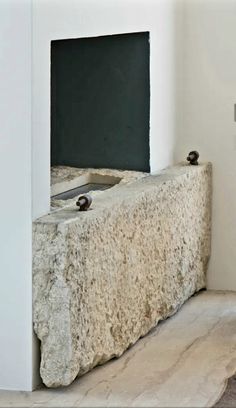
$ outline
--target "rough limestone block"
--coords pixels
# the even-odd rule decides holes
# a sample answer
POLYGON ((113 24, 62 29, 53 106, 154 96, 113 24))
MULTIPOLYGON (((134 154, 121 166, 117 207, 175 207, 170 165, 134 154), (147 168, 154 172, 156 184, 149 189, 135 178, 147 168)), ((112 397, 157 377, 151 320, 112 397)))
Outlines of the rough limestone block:
POLYGON ((161 320, 173 314, 192 295, 206 285, 206 273, 210 252, 211 194, 211 164, 205 164, 197 166, 179 165, 168 169, 157 175, 145 177, 130 184, 106 191, 95 197, 91 211, 78 213, 74 206, 62 208, 34 222, 33 278, 34 329, 41 342, 41 375, 44 383, 51 388, 70 384, 77 375, 81 375, 93 367, 121 354, 161 320))

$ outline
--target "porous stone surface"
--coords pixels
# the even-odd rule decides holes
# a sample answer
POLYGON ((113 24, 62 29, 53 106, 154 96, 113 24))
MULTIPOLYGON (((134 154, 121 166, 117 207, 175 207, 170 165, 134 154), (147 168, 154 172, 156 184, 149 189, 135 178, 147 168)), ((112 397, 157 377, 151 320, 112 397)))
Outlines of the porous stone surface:
POLYGON ((75 178, 84 174, 91 173, 97 173, 97 174, 113 176, 121 178, 121 184, 129 183, 141 178, 149 174, 142 172, 127 170, 109 169, 79 168, 72 167, 66 166, 51 166, 51 185, 57 184, 63 181, 69 181, 75 178))
POLYGON ((91 211, 78 212, 75 206, 66 207, 41 218, 34 223, 33 254, 33 287, 34 329, 41 342, 41 375, 44 383, 51 388, 70 384, 77 375, 82 375, 93 367, 121 354, 161 320, 175 313, 184 302, 195 292, 205 287, 207 266, 210 254, 211 206, 211 164, 202 164, 198 166, 177 165, 156 175, 148 176, 106 191, 94 197, 91 211))
MULTIPOLYGON (((131 183, 141 178, 146 177, 148 173, 133 171, 126 170, 106 169, 80 168, 76 168, 67 166, 53 166, 51 169, 51 183, 52 189, 57 185, 62 184, 65 188, 64 192, 70 189, 66 187, 71 181, 76 180, 82 176, 89 176, 94 174, 104 176, 111 176, 120 179, 118 183, 111 187, 113 191, 118 188, 122 185, 131 183)), ((78 196, 74 197, 74 198, 66 200, 61 200, 53 198, 51 200, 51 211, 64 207, 68 207, 75 204, 77 200, 78 196)), ((98 195, 103 193, 103 191, 96 190, 94 191, 90 191, 89 193, 93 198, 98 195)))

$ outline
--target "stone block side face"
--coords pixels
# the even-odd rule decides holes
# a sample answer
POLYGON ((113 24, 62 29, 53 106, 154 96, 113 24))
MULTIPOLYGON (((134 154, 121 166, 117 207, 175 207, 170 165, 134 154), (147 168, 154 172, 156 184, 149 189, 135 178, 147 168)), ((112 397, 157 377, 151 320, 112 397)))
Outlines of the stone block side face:
POLYGON ((194 169, 185 167, 175 176, 157 184, 158 176, 151 176, 129 186, 118 198, 108 194, 108 204, 98 200, 97 206, 102 207, 102 211, 91 211, 71 222, 56 226, 49 224, 35 224, 34 273, 34 312, 35 330, 42 343, 42 352, 41 373, 44 383, 48 386, 68 385, 78 375, 85 373, 97 364, 101 364, 115 356, 119 356, 132 344, 156 325, 158 321, 175 313, 185 300, 206 285, 206 273, 210 252, 211 200, 211 165, 202 165, 194 169))
POLYGON ((55 385, 66 384, 70 384, 72 375, 64 368, 69 366, 72 356, 72 346, 70 326, 70 299, 69 288, 64 279, 63 273, 66 263, 67 243, 66 238, 66 227, 62 226, 39 224, 35 224, 33 227, 33 298, 34 323, 34 329, 41 343, 41 357, 40 374, 45 384, 50 383, 52 378, 57 378, 55 385))

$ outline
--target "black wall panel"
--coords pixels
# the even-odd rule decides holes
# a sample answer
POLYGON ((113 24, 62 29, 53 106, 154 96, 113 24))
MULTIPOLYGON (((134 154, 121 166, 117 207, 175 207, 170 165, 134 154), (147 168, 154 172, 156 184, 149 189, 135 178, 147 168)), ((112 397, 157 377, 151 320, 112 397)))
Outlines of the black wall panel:
POLYGON ((149 63, 150 57, 149 32, 127 34, 88 38, 52 41, 51 46, 51 165, 68 165, 78 167, 111 168, 149 171, 149 127, 150 105, 150 84, 149 63))

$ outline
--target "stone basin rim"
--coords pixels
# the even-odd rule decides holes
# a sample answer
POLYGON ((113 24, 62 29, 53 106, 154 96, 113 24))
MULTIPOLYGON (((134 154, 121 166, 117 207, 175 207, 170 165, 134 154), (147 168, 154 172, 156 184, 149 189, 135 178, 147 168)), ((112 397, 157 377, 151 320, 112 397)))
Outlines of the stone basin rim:
POLYGON ((155 181, 155 187, 160 189, 168 183, 168 184, 185 175, 187 177, 194 176, 195 172, 205 168, 212 167, 211 162, 203 162, 196 166, 192 166, 185 162, 181 162, 177 164, 166 168, 152 174, 147 174, 140 172, 140 178, 137 178, 129 182, 119 183, 115 185, 111 188, 103 191, 93 197, 93 203, 90 210, 85 212, 79 212, 75 204, 75 202, 67 206, 55 209, 33 221, 36 224, 53 224, 57 225, 62 224, 67 224, 76 220, 81 220, 95 216, 101 215, 101 212, 114 206, 115 202, 119 203, 128 199, 130 195, 135 195, 138 199, 138 196, 142 195, 142 189, 148 190, 148 188, 153 189, 153 181, 155 181))

